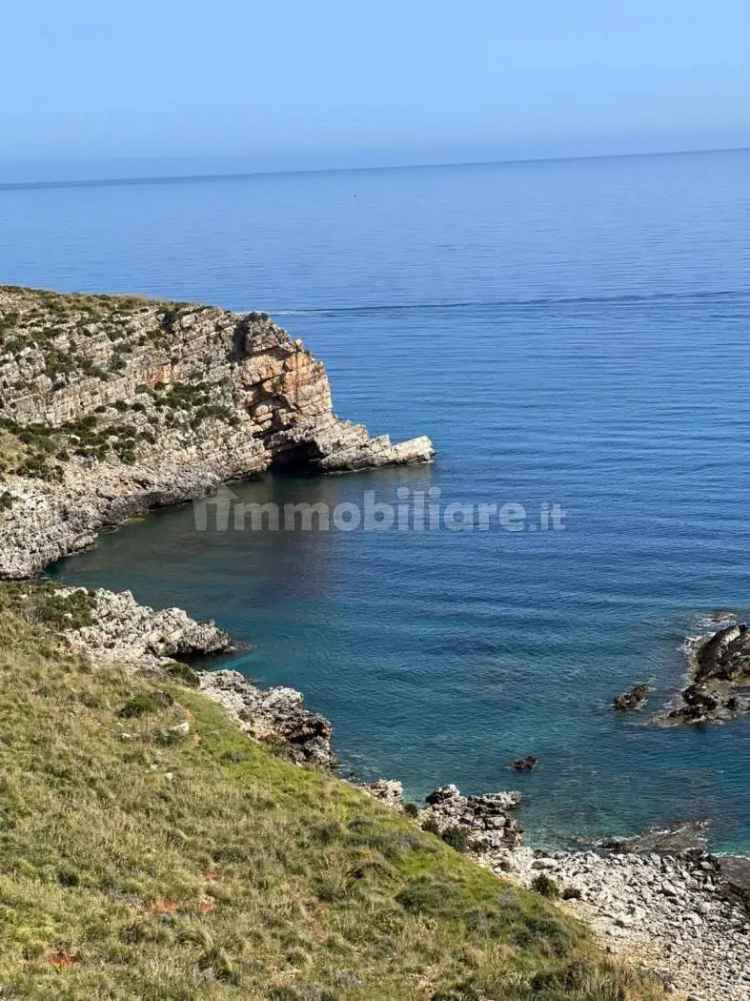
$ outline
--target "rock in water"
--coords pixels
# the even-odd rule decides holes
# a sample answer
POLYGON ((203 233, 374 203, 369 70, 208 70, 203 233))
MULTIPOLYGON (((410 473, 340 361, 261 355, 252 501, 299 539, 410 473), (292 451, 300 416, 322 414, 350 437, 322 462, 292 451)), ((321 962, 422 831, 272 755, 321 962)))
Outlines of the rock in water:
POLYGON ((534 770, 538 764, 538 759, 533 755, 529 755, 525 757, 516 759, 512 761, 510 767, 514 770, 520 772, 529 772, 534 770))
POLYGON ((734 624, 717 632, 702 645, 697 652, 698 669, 695 680, 698 685, 712 680, 735 681, 744 678, 750 680, 750 639, 747 626, 734 624))
POLYGON ((750 632, 746 624, 733 624, 718 631, 700 643, 693 654, 690 684, 681 692, 681 703, 661 718, 662 722, 697 724, 729 720, 750 712, 750 632))
POLYGON ((638 684, 630 690, 615 697, 613 701, 614 707, 620 711, 634 711, 642 709, 647 703, 650 690, 648 685, 644 684, 638 684))

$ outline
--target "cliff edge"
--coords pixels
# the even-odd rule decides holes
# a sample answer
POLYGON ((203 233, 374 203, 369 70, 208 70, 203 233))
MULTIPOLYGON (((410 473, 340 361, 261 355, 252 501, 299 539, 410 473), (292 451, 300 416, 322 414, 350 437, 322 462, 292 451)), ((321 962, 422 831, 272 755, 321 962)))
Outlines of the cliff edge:
POLYGON ((0 578, 23 578, 39 572, 46 564, 90 545, 100 530, 151 508, 205 496, 226 480, 249 478, 273 468, 292 468, 321 474, 431 461, 434 451, 426 436, 394 445, 387 436, 371 437, 363 426, 342 420, 333 413, 330 388, 324 366, 264 313, 239 314, 209 306, 100 295, 72 295, 0 286, 0 578))

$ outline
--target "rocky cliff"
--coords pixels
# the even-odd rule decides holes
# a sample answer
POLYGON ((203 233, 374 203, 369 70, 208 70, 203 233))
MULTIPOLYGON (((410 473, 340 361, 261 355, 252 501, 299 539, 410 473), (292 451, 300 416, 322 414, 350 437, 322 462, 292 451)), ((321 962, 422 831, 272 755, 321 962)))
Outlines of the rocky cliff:
POLYGON ((323 365, 263 313, 237 314, 218 308, 129 297, 70 295, 0 286, 0 577, 17 578, 32 575, 54 560, 91 544, 100 530, 151 508, 206 495, 224 481, 250 477, 275 467, 294 467, 313 472, 338 472, 431 460, 434 451, 424 436, 394 446, 387 436, 370 437, 365 427, 341 420, 333 413, 328 379, 323 365))

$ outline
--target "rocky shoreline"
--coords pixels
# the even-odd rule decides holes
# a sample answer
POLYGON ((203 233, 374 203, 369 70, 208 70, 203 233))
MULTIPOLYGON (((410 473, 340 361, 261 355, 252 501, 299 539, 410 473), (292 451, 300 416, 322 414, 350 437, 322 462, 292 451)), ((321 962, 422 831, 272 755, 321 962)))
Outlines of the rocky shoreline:
POLYGON ((250 737, 267 744, 280 744, 290 758, 298 763, 330 768, 336 767, 337 759, 331 745, 332 725, 324 717, 305 708, 303 695, 297 690, 287 687, 273 687, 269 689, 259 689, 238 672, 226 670, 199 673, 199 687, 202 693, 222 705, 250 737))
MULTIPOLYGON (((130 592, 113 593, 104 589, 90 590, 45 582, 44 589, 60 611, 61 635, 68 646, 87 656, 93 665, 104 662, 115 663, 128 669, 172 678, 197 688, 205 695, 224 707, 242 730, 258 741, 283 748, 287 756, 298 763, 333 768, 338 763, 331 744, 332 726, 325 718, 306 709, 302 693, 288 687, 258 688, 239 672, 228 670, 199 671, 189 666, 193 660, 230 652, 233 648, 231 638, 212 621, 198 622, 180 608, 158 610, 138 604, 130 592), (84 613, 82 624, 73 620, 74 610, 84 613)), ((25 591, 30 597, 37 584, 16 585, 16 593, 23 600, 25 591)))
POLYGON ((708 851, 703 829, 692 825, 594 846, 590 850, 548 852, 523 846, 517 815, 521 802, 520 793, 502 792, 479 796, 463 796, 455 786, 443 787, 427 796, 425 809, 416 812, 401 804, 399 783, 381 781, 368 787, 368 791, 391 807, 413 812, 421 827, 434 832, 493 872, 559 901, 560 905, 592 927, 607 949, 660 975, 667 993, 692 1001, 746 1001, 750 994, 750 857, 716 856, 708 851))
POLYGON ((750 859, 724 859, 698 849, 676 854, 656 852, 645 853, 616 850, 549 854, 520 848, 503 865, 489 867, 533 888, 542 874, 559 888, 565 907, 588 922, 613 952, 636 959, 660 975, 669 993, 686 996, 694 1001, 747 1001, 750 992, 750 899, 744 895, 750 887, 750 859))
MULTIPOLYGON (((465 796, 454 786, 443 786, 428 795, 422 808, 405 802, 399 781, 381 779, 363 788, 387 807, 411 816, 415 823, 502 877, 559 900, 559 904, 588 923, 610 951, 659 973, 669 994, 694 1001, 745 1001, 750 995, 750 858, 717 856, 708 851, 705 827, 691 825, 593 846, 586 850, 549 852, 524 846, 521 824, 522 796, 515 790, 465 796)), ((183 661, 178 680, 192 684, 226 709, 249 738, 277 748, 299 765, 332 768, 336 765, 330 722, 305 707, 302 694, 286 686, 260 690, 238 672, 229 670, 193 671, 184 661, 232 649, 230 638, 212 623, 197 623, 179 608, 160 611, 138 605, 131 594, 49 585, 61 601, 86 601, 90 614, 83 625, 75 623, 63 632, 67 642, 96 661, 115 661, 133 669, 173 676, 176 661, 183 661)))

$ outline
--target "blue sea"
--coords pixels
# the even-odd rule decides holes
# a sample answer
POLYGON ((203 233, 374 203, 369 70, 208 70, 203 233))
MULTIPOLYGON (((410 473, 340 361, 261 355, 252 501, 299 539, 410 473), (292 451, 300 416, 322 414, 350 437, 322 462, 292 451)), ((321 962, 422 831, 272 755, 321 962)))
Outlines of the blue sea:
POLYGON ((327 363, 337 412, 399 439, 427 433, 438 449, 435 465, 316 479, 270 477, 235 488, 244 500, 360 502, 365 489, 392 503, 399 488, 439 489, 444 503, 558 504, 568 513, 560 531, 197 532, 191 506, 155 514, 102 539, 95 550, 62 563, 53 573, 69 582, 132 589, 141 600, 214 617, 249 647, 229 661, 263 684, 290 684, 303 690, 310 706, 331 718, 344 769, 363 777, 400 777, 415 800, 437 785, 455 781, 466 792, 519 787, 526 799, 522 820, 532 843, 558 845, 685 819, 711 817, 718 848, 750 850, 750 722, 672 731, 646 725, 647 716, 617 716, 610 707, 613 695, 643 680, 654 685, 653 711, 665 704, 686 674, 685 639, 708 629, 707 618, 718 608, 744 616, 750 606, 750 348, 750 152, 733 152, 418 168, 0 188, 0 282, 73 290, 143 293, 268 312, 327 363), (529 753, 541 761, 533 774, 515 775, 507 763, 529 753))

